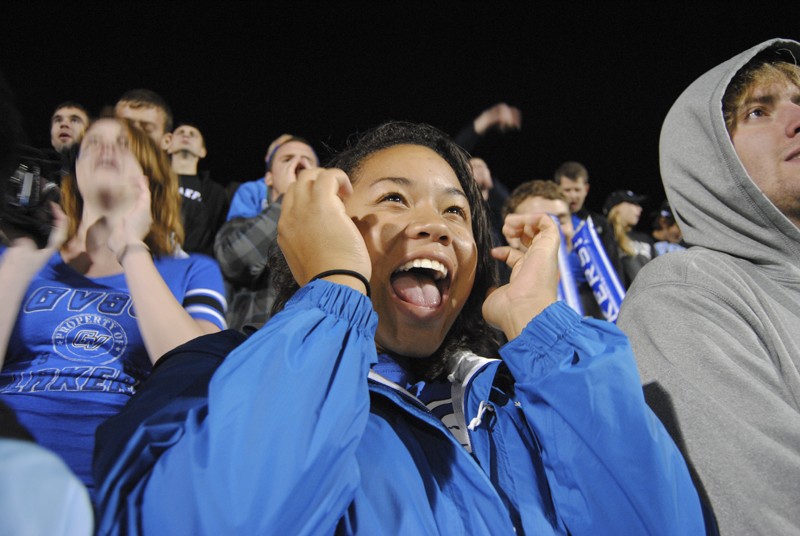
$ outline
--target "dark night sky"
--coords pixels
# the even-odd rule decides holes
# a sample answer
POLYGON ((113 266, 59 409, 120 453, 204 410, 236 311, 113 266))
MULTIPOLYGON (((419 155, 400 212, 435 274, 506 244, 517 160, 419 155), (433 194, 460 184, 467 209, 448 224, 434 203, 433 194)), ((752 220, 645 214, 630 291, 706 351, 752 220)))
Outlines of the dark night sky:
POLYGON ((8 2, 0 10, 4 30, 0 39, 0 67, 13 89, 32 145, 49 146, 49 118, 56 103, 77 99, 95 113, 130 88, 147 87, 165 96, 177 119, 197 123, 206 136, 210 156, 200 164, 219 182, 252 180, 263 174, 263 155, 270 140, 286 130, 308 138, 323 155, 325 146, 341 148, 348 135, 391 118, 427 122, 453 133, 494 102, 506 101, 524 112, 521 132, 489 135, 474 151, 487 160, 496 177, 512 187, 525 180, 551 177, 556 166, 564 160, 579 160, 588 167, 593 185, 589 206, 598 209, 608 191, 627 187, 660 201, 662 194, 657 162, 659 129, 664 116, 679 93, 701 73, 748 47, 772 37, 800 38, 797 16, 791 21, 788 4, 753 3, 741 8, 726 2, 707 6, 637 2, 613 7, 576 4, 468 2, 316 3, 217 2, 206 6, 201 2, 8 2))

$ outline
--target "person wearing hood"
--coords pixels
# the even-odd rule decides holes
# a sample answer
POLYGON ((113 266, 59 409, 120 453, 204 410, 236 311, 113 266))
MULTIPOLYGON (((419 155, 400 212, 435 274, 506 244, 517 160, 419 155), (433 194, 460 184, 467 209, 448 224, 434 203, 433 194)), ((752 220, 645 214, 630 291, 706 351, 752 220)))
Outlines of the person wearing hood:
POLYGON ((800 509, 796 508, 800 490, 800 66, 800 43, 776 38, 760 44, 728 60, 700 77, 680 96, 666 117, 660 139, 661 170, 667 197, 690 249, 659 257, 643 268, 623 302, 618 324, 630 337, 650 406, 657 412, 688 460, 700 493, 710 500, 722 534, 800 534, 800 509))

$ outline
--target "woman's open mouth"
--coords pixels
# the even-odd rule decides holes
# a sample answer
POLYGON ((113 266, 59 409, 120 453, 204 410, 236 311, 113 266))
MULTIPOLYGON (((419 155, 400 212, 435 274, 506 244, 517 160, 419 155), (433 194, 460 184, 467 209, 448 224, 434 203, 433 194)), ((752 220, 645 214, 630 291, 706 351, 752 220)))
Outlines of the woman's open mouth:
POLYGON ((391 277, 391 284, 395 294, 400 300, 415 306, 432 309, 439 308, 450 286, 450 277, 449 270, 439 261, 426 258, 418 258, 407 262, 395 270, 391 277))

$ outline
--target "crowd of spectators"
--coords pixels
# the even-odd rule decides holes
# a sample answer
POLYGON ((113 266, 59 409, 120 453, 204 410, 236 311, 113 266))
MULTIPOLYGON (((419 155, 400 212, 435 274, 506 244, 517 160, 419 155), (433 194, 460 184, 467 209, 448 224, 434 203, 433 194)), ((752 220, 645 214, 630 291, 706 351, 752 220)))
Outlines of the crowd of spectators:
POLYGON ((747 50, 700 77, 673 105, 662 132, 661 163, 666 195, 616 188, 591 212, 589 171, 578 155, 566 155, 551 177, 513 178, 514 188, 492 173, 493 157, 480 151, 483 138, 523 128, 521 110, 502 102, 490 106, 452 135, 424 123, 386 122, 358 136, 325 163, 299 125, 281 125, 277 138, 265 141, 264 176, 223 185, 202 168, 208 148, 198 118, 175 119, 168 101, 148 88, 126 91, 113 106, 93 113, 77 100, 63 101, 52 111, 50 148, 27 148, 7 82, 0 79, 3 115, 0 286, 5 302, 0 311, 0 516, 11 534, 327 534, 331 533, 788 534, 800 531, 796 502, 800 462, 800 294, 797 286, 800 252, 800 66, 800 43, 773 39, 747 50))

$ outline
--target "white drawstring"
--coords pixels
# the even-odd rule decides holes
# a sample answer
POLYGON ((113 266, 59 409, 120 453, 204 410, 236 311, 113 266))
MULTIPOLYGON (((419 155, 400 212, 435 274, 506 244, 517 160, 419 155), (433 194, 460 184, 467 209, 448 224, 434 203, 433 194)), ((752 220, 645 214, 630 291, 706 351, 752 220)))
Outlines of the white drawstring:
POLYGON ((493 409, 492 406, 484 401, 481 401, 479 405, 478 412, 477 416, 471 420, 468 426, 468 430, 474 431, 477 427, 481 425, 483 416, 486 411, 490 411, 493 409))

